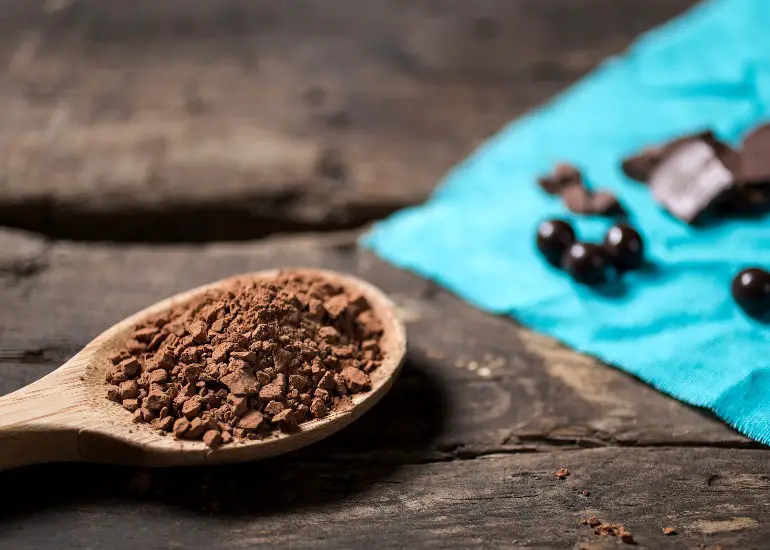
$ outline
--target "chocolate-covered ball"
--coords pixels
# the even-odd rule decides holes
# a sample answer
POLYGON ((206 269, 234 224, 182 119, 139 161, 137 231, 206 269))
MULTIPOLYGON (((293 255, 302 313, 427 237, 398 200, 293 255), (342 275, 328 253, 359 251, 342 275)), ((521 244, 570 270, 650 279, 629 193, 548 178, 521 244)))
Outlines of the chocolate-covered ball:
POLYGON ((616 224, 610 228, 605 237, 603 245, 604 249, 613 265, 619 270, 632 270, 641 267, 644 262, 644 244, 642 239, 638 232, 630 226, 625 224, 616 224))
POLYGON ((589 285, 597 285, 605 282, 608 278, 610 273, 611 267, 610 261, 602 247, 591 244, 577 242, 571 246, 563 258, 562 265, 569 275, 577 282, 589 285))
POLYGON ((560 266, 562 258, 567 250, 575 242, 575 234, 573 229, 569 223, 562 220, 555 219, 542 222, 538 228, 536 241, 538 249, 548 262, 556 266, 560 266))
POLYGON ((760 268, 749 268, 741 271, 735 276, 732 282, 731 289, 734 300, 750 315, 755 316, 764 315, 770 313, 770 273, 760 268))

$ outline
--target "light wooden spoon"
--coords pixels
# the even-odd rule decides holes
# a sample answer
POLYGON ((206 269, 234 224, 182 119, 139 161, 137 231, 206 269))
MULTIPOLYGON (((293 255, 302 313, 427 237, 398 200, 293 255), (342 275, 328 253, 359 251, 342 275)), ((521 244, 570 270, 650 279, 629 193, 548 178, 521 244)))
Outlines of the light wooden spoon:
POLYGON ((333 412, 324 418, 303 423, 297 433, 273 435, 263 440, 234 442, 213 450, 198 441, 177 440, 171 434, 164 436, 146 424, 133 424, 131 414, 106 398, 105 371, 111 364, 109 356, 119 350, 137 324, 150 317, 197 297, 205 292, 236 280, 262 280, 275 278, 279 270, 257 272, 227 279, 184 292, 155 304, 118 323, 100 335, 57 370, 37 381, 0 399, 0 469, 45 462, 76 461, 153 466, 192 465, 246 461, 282 454, 318 441, 338 431, 358 418, 384 396, 391 386, 402 365, 406 349, 405 330, 390 299, 375 287, 357 278, 325 270, 293 269, 293 272, 319 275, 350 290, 359 291, 366 297, 384 327, 381 345, 384 355, 383 363, 371 374, 371 390, 353 396, 354 407, 344 411, 333 412))

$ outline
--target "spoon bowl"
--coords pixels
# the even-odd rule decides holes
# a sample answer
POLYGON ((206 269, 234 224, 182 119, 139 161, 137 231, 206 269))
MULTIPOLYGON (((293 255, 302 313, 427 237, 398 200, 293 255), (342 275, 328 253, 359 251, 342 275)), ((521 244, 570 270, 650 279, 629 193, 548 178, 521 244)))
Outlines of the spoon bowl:
POLYGON ((119 322, 94 339, 61 367, 37 381, 0 399, 0 469, 45 462, 75 461, 152 466, 195 465, 248 461, 282 454, 308 445, 335 433, 361 416, 387 393, 400 369, 406 352, 406 334, 392 301, 379 289, 357 278, 331 271, 312 269, 291 269, 295 273, 319 276, 348 290, 361 292, 384 327, 380 343, 383 354, 382 364, 371 373, 371 389, 352 396, 353 406, 346 410, 332 411, 326 417, 302 423, 298 432, 288 434, 276 433, 262 440, 237 440, 216 449, 209 448, 202 441, 180 440, 144 424, 133 423, 131 414, 106 398, 105 372, 111 365, 110 356, 121 349, 136 325, 167 310, 195 299, 208 291, 227 285, 236 280, 264 281, 274 279, 280 270, 261 271, 229 278, 184 292, 163 300, 119 322))

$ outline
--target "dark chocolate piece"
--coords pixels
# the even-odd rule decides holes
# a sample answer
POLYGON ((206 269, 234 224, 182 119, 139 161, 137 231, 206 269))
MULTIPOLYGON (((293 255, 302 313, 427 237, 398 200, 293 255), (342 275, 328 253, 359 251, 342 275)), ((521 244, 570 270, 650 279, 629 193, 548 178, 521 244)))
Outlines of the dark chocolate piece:
POLYGON ((590 204, 591 194, 582 184, 574 184, 568 186, 562 191, 561 196, 564 203, 572 213, 587 214, 591 212, 590 204))
MULTIPOLYGON (((672 151, 684 144, 696 141, 703 141, 711 145, 720 157, 730 157, 736 154, 727 145, 717 139, 711 130, 684 136, 663 144, 647 147, 637 154, 624 159, 621 164, 624 173, 630 178, 642 183, 648 183, 652 173, 666 157, 670 155, 672 151)), ((725 163, 730 165, 731 161, 725 163)))
POLYGON ((644 246, 642 238, 636 230, 628 225, 624 224, 617 224, 610 228, 605 237, 603 245, 604 249, 614 266, 619 270, 632 270, 641 267, 644 261, 644 246))
POLYGON ((748 268, 738 273, 732 281, 731 288, 732 294, 735 300, 747 314, 754 316, 759 316, 770 312, 770 273, 760 268, 748 268))
POLYGON ((725 215, 744 216, 754 216, 766 213, 770 210, 770 186, 759 186, 743 185, 741 186, 735 186, 718 205, 720 213, 725 215))
POLYGON ((671 151, 650 175, 650 186, 655 199, 676 217, 689 223, 693 222, 720 197, 734 186, 734 175, 719 156, 713 145, 703 140, 694 140, 680 145, 671 151))
POLYGON ((556 266, 560 266, 561 260, 565 252, 575 242, 575 234, 573 229, 567 221, 558 220, 549 220, 542 222, 538 228, 536 242, 538 249, 548 262, 556 266))
POLYGON ((567 207, 571 212, 580 214, 610 215, 623 214, 623 209, 615 196, 611 193, 607 191, 601 191, 593 193, 582 185, 570 185, 562 191, 561 195, 562 199, 567 207))
POLYGON ((591 244, 577 242, 571 246, 565 255, 562 263, 563 267, 572 278, 577 282, 589 285, 597 285, 606 281, 609 276, 611 265, 607 256, 601 247, 591 244))
POLYGON ((548 193, 554 195, 559 195, 569 186, 576 185, 583 186, 582 176, 579 170, 571 165, 563 163, 556 165, 552 174, 541 177, 538 181, 541 188, 548 193))
POLYGON ((626 158, 621 162, 622 169, 626 176, 642 183, 647 183, 652 172, 658 165, 663 157, 663 151, 661 147, 647 147, 639 153, 626 158))
POLYGON ((751 185, 770 185, 770 124, 765 124, 754 129, 743 141, 740 154, 740 174, 741 182, 751 185))
POLYGON ((607 191, 600 191, 591 195, 590 200, 590 213, 606 216, 610 216, 623 214, 624 210, 622 206, 615 195, 607 191))

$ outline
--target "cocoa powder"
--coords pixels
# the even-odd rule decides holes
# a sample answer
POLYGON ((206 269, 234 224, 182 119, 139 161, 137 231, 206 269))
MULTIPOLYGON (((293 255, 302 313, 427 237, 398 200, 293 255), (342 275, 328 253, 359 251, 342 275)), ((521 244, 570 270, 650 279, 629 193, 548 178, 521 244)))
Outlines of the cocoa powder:
POLYGON ((171 431, 176 438, 202 440, 212 448, 236 439, 261 439, 278 431, 295 432, 302 423, 351 406, 350 395, 370 389, 370 374, 383 360, 380 345, 382 326, 365 298, 317 276, 282 271, 272 282, 237 281, 225 288, 209 291, 203 296, 139 325, 121 351, 111 358, 113 364, 107 373, 107 396, 133 414, 135 423, 149 423, 163 433, 171 431))

